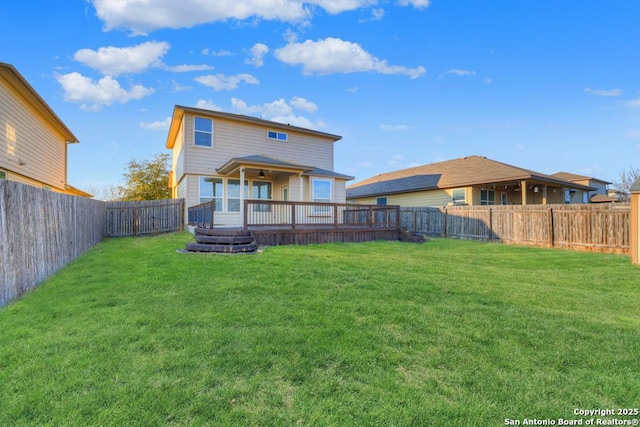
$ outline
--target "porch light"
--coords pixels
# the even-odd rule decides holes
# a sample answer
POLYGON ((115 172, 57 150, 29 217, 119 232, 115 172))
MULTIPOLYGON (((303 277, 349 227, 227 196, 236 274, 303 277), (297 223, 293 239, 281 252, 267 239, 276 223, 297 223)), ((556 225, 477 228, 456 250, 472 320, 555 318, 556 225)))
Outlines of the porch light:
POLYGON ((259 178, 263 179, 265 178, 265 174, 264 174, 263 170, 260 170, 259 174, 258 175, 259 178))

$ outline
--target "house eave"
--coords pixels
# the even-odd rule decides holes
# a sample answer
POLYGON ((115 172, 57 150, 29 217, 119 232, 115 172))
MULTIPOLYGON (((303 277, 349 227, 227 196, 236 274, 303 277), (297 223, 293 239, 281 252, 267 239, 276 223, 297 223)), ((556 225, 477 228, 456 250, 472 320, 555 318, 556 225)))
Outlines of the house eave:
POLYGON ((64 136, 66 143, 79 143, 78 139, 66 125, 22 75, 17 70, 13 65, 0 62, 0 75, 19 93, 50 123, 64 136))

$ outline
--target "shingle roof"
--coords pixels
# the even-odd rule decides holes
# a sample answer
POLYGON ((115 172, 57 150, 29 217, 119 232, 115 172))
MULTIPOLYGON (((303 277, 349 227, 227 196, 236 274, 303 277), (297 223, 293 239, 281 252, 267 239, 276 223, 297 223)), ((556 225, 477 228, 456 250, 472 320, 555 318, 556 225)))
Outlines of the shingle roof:
POLYGON ((323 169, 319 168, 314 168, 314 169, 305 173, 305 175, 309 175, 318 176, 328 177, 340 179, 351 180, 355 177, 343 174, 342 174, 328 170, 323 169))
POLYGON ((566 181, 575 181, 588 180, 601 182, 607 184, 611 184, 610 182, 599 179, 598 178, 581 175, 565 172, 559 172, 549 175, 566 181))
POLYGON ((176 137, 184 114, 186 112, 207 117, 226 119, 241 122, 257 125, 261 125, 269 128, 283 130, 286 132, 293 131, 322 138, 326 138, 336 142, 342 138, 342 136, 300 127, 250 116, 185 106, 175 105, 168 135, 166 143, 166 147, 170 149, 174 146, 176 137))
POLYGON ((541 173, 499 162, 479 156, 469 156, 467 157, 420 166, 377 175, 347 187, 347 198, 365 197, 385 194, 411 192, 435 189, 452 188, 476 185, 512 182, 516 183, 522 180, 530 180, 590 191, 591 187, 573 183, 541 173))

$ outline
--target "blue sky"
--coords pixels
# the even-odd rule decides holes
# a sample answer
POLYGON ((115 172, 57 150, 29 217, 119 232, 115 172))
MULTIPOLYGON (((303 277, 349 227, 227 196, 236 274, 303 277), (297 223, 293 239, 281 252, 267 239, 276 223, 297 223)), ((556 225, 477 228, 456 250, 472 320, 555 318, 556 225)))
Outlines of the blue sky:
POLYGON ((621 170, 640 167, 640 2, 625 0, 598 1, 426 0, 223 0, 204 2, 194 0, 69 0, 46 2, 34 8, 29 2, 8 2, 0 16, 0 61, 14 64, 81 141, 69 147, 69 183, 84 190, 120 184, 128 160, 147 160, 164 151, 169 118, 176 104, 254 115, 344 136, 335 146, 335 170, 361 180, 383 172, 476 154, 543 173, 566 171, 617 182, 621 170))

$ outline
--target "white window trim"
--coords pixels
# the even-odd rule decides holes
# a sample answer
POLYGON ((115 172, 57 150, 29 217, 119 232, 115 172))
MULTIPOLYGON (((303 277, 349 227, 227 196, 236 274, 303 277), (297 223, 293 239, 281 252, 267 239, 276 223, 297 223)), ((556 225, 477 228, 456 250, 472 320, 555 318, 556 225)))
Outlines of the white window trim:
POLYGON ((274 130, 267 130, 267 139, 277 141, 284 142, 288 142, 288 133, 274 130), (270 136, 270 133, 274 133, 277 135, 274 137, 270 136), (281 135, 284 136, 284 139, 280 138, 281 135))
POLYGON ((451 194, 451 204, 454 205, 462 205, 466 204, 467 193, 466 188, 455 188, 457 189, 452 189, 451 194), (454 198, 454 193, 457 191, 463 191, 464 193, 464 199, 461 201, 455 201, 454 198))
POLYGON ((193 116, 193 140, 192 145, 197 148, 209 149, 213 149, 214 145, 214 122, 212 118, 197 116, 193 116), (201 145, 196 144, 196 134, 197 132, 211 135, 210 136, 211 143, 209 146, 201 145), (211 132, 199 130, 196 129, 196 119, 202 119, 211 121, 211 132))
MULTIPOLYGON (((334 199, 334 180, 330 178, 312 177, 311 180, 311 193, 310 197, 312 202, 317 203, 333 203, 334 199), (315 191, 316 181, 325 181, 330 183, 330 200, 322 199, 320 200, 315 198, 315 191)), ((319 206, 314 206, 313 213, 314 216, 330 216, 332 213, 330 208, 319 206)))
POLYGON ((222 210, 217 212, 225 212, 226 210, 225 202, 226 190, 225 186, 226 184, 224 178, 218 176, 198 175, 198 204, 205 203, 199 201, 202 199, 201 194, 202 182, 201 178, 211 178, 218 179, 222 180, 222 196, 218 197, 214 197, 209 201, 214 201, 219 198, 222 199, 222 210))

